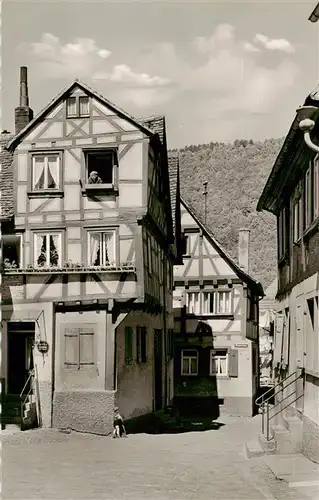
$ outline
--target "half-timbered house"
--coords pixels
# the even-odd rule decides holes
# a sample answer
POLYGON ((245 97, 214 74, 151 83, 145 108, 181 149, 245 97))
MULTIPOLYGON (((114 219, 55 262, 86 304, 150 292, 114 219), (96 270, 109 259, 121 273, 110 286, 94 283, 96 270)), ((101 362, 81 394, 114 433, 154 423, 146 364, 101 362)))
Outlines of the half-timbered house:
POLYGON ((240 230, 239 241, 239 265, 228 255, 188 203, 181 199, 181 225, 184 244, 183 254, 183 265, 174 266, 175 364, 175 396, 174 401, 180 411, 215 416, 223 412, 235 415, 251 415, 254 411, 254 401, 258 388, 259 359, 258 338, 258 303, 263 294, 262 285, 248 274, 248 260, 249 230, 240 230))
POLYGON ((13 154, 12 177, 14 181, 14 229, 9 248, 3 239, 4 268, 2 286, 2 373, 8 394, 21 395, 21 400, 27 404, 33 394, 39 424, 106 434, 111 430, 114 404, 118 405, 126 419, 161 408, 173 399, 173 372, 169 333, 173 328, 172 304, 173 266, 177 258, 171 209, 165 118, 135 119, 77 79, 55 98, 34 118, 29 106, 27 84, 27 68, 21 68, 20 105, 15 112, 16 134, 7 145, 8 154, 13 154))

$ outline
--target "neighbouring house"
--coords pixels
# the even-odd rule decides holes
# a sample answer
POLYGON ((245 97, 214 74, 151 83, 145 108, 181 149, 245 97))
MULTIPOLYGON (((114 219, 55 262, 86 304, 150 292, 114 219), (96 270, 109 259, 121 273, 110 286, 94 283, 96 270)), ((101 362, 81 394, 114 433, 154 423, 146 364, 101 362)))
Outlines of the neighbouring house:
POLYGON ((252 415, 255 411, 255 405, 259 384, 259 361, 258 332, 259 300, 264 296, 261 284, 249 275, 249 231, 244 229, 239 232, 239 265, 229 256, 216 239, 211 230, 203 223, 190 205, 182 198, 180 207, 183 248, 183 264, 174 266, 174 339, 175 343, 174 366, 175 395, 174 403, 182 413, 205 414, 215 417, 222 413, 234 415, 252 415))
MULTIPOLYGON (((2 209, 2 327, 1 374, 8 414, 6 422, 10 421, 15 408, 22 404, 22 423, 29 426, 33 408, 38 425, 72 429, 108 435, 112 428, 114 404, 118 406, 126 419, 157 410, 170 403, 173 398, 172 309, 173 265, 181 261, 177 254, 178 212, 171 202, 178 200, 178 178, 168 170, 165 118, 160 116, 146 119, 135 119, 83 83, 77 80, 55 98, 34 118, 29 106, 27 68, 20 69, 20 105, 15 111, 15 137, 0 137, 7 145, 1 152, 2 168, 1 187, 5 194, 1 199, 2 209), (173 185, 170 193, 169 174, 173 185)), ((21 420, 19 407, 14 421, 21 420)))
POLYGON ((285 452, 291 444, 290 453, 301 450, 314 461, 319 461, 319 314, 318 310, 319 270, 319 166, 318 147, 316 152, 312 148, 319 140, 319 94, 318 89, 306 98, 304 106, 298 110, 258 202, 258 211, 265 210, 275 215, 277 219, 278 249, 278 272, 275 337, 274 348, 274 365, 276 380, 283 389, 278 393, 277 404, 278 417, 270 422, 275 424, 275 430, 281 441, 277 440, 277 451, 284 440, 285 452), (284 397, 286 403, 280 403, 284 397), (310 136, 309 130, 314 126, 310 136))

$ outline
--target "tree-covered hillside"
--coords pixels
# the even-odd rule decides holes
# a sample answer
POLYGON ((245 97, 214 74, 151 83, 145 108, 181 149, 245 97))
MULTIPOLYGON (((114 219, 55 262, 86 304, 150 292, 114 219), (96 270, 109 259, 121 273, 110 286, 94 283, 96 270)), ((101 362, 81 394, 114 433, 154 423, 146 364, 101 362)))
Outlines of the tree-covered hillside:
POLYGON ((213 143, 196 146, 187 146, 179 151, 180 159, 181 194, 194 208, 203 219, 204 212, 203 182, 208 180, 207 213, 207 224, 219 241, 237 262, 238 230, 242 227, 250 229, 250 274, 263 284, 264 289, 276 278, 276 221, 274 216, 266 212, 256 212, 257 202, 283 142, 283 139, 270 139, 260 142, 237 140, 233 144, 213 143))

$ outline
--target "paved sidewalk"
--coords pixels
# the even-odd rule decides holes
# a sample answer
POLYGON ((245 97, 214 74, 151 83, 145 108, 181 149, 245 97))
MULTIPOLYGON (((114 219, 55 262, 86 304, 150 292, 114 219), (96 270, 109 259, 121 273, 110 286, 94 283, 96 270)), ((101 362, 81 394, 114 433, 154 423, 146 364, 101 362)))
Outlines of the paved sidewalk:
POLYGON ((113 440, 109 437, 103 437, 73 433, 64 434, 54 430, 36 430, 2 436, 2 500, 20 499, 24 500, 47 499, 64 500, 117 500, 121 499, 140 500, 185 500, 189 499, 204 500, 235 500, 239 499, 252 500, 306 500, 284 483, 277 480, 264 462, 259 459, 247 460, 244 451, 244 442, 259 431, 259 417, 248 419, 224 417, 220 419, 225 425, 216 430, 166 435, 154 435, 140 434, 130 435, 127 439, 113 440))

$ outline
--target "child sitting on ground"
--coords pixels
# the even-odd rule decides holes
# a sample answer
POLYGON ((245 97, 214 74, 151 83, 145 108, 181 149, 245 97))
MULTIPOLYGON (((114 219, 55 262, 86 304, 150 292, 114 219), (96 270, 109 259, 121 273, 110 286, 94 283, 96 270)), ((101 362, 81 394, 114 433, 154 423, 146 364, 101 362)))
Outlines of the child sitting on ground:
POLYGON ((119 411, 119 407, 115 407, 114 409, 114 413, 113 428, 114 426, 113 434, 113 438, 127 437, 123 419, 119 411))

